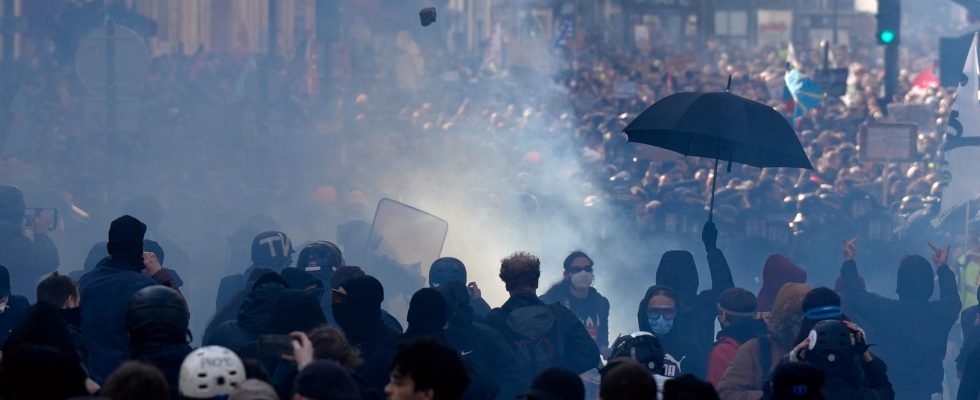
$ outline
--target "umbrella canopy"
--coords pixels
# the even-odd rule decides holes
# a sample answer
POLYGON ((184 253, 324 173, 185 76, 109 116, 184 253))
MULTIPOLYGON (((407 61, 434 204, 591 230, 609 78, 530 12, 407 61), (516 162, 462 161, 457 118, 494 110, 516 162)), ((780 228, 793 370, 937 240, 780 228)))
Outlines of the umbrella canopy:
POLYGON ((811 164, 794 130, 782 115, 769 106, 726 92, 705 93, 697 92, 681 92, 667 97, 652 105, 627 126, 625 130, 630 142, 642 143, 670 150, 688 156, 695 156, 745 164, 758 167, 787 167, 813 169, 811 164))

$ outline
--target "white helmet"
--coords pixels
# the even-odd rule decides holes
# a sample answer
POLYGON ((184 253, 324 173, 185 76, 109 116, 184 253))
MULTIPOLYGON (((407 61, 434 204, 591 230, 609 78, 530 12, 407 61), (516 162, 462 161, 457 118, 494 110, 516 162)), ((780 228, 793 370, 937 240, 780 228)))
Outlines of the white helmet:
POLYGON ((182 364, 179 377, 179 388, 180 394, 186 397, 196 399, 206 399, 229 394, 242 383, 246 380, 245 368, 239 357, 229 349, 219 346, 206 346, 193 351, 185 358, 182 364))

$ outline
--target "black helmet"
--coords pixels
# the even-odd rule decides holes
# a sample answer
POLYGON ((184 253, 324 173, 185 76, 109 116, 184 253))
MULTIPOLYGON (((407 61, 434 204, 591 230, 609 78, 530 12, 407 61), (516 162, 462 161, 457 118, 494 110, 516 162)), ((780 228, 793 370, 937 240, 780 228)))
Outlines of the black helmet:
POLYGON ((443 257, 434 261, 429 270, 429 287, 437 287, 448 282, 455 281, 459 281, 466 284, 467 274, 465 266, 459 259, 452 257, 443 257))
POLYGON ((9 185, 0 185, 0 220, 16 220, 24 216, 26 209, 25 201, 23 192, 17 186, 9 185))
POLYGON ((613 344, 610 348, 610 360, 618 358, 628 358, 633 359, 650 370, 651 374, 656 374, 663 375, 665 368, 664 363, 665 353, 659 341, 656 336, 648 332, 640 331, 631 334, 627 336, 621 336, 615 340, 613 344))
POLYGON ((286 234, 278 231, 269 231, 258 234, 253 240, 251 250, 251 258, 254 265, 262 267, 273 267, 277 270, 288 267, 291 261, 294 250, 288 237, 286 234))
POLYGON ((125 315, 126 325, 134 344, 142 342, 186 342, 190 315, 186 302, 179 292, 166 286, 154 285, 142 289, 130 298, 125 315))
POLYGON ((299 253, 296 263, 296 267, 310 273, 316 273, 324 270, 328 273, 332 273, 337 268, 344 265, 344 259, 341 251, 336 244, 326 241, 316 241, 306 245, 299 253))
POLYGON ((837 320, 825 320, 816 324, 810 332, 809 337, 810 342, 809 347, 805 355, 806 361, 822 369, 826 369, 855 361, 854 357, 858 354, 857 335, 844 322, 837 320))

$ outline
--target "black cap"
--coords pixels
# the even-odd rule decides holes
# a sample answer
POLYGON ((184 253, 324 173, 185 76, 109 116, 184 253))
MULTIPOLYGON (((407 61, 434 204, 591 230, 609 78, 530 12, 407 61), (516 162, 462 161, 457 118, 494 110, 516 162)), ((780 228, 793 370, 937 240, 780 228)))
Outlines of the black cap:
POLYGON ((11 290, 10 277, 9 272, 6 267, 0 265, 0 297, 8 296, 11 294, 11 290))

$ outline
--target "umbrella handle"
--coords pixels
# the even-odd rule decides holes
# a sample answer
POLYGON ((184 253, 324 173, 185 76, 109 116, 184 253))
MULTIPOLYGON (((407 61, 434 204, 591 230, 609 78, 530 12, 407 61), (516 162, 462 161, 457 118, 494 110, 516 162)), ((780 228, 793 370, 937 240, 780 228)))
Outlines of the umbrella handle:
POLYGON ((709 217, 708 221, 713 223, 713 210, 717 178, 719 159, 716 157, 714 167, 714 172, 712 176, 712 182, 710 202, 709 209, 709 217))

